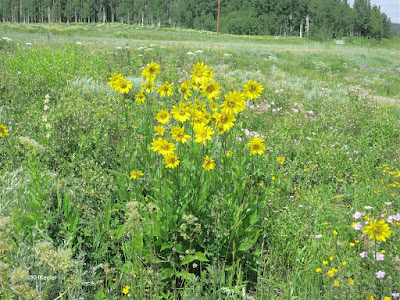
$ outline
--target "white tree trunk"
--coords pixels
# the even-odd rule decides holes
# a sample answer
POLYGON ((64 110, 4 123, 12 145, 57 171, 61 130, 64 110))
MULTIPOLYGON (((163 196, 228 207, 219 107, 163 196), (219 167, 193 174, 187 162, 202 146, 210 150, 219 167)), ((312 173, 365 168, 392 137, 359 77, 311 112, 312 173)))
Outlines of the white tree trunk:
POLYGON ((310 19, 308 14, 307 13, 306 20, 306 29, 305 27, 306 31, 307 37, 309 37, 309 23, 310 19))
POLYGON ((300 38, 302 38, 303 32, 303 24, 301 21, 300 28, 300 38))

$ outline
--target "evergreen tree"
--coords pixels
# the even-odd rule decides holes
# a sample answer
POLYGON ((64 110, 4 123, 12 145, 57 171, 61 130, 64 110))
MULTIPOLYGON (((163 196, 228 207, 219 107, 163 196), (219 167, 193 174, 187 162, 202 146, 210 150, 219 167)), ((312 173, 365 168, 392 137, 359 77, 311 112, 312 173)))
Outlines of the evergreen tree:
MULTIPOLYGON (((322 39, 338 38, 348 35, 355 35, 379 39, 391 37, 391 23, 386 14, 381 13, 380 8, 376 6, 371 7, 370 0, 355 0, 354 8, 350 7, 347 0, 221 0, 221 31, 226 33, 295 36, 301 36, 322 39)), ((131 24, 162 26, 178 26, 212 31, 216 30, 218 0, 0 0, 0 22, 24 22, 121 22, 131 24)))

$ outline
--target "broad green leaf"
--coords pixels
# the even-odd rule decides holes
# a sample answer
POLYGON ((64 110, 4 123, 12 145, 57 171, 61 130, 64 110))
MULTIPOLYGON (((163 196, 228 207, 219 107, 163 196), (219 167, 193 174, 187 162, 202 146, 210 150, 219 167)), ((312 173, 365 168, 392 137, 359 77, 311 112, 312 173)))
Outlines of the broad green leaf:
POLYGON ((206 257, 202 252, 196 252, 195 254, 195 258, 200 261, 206 262, 209 261, 206 257))
POLYGON ((122 225, 118 227, 119 228, 115 231, 115 235, 118 241, 121 238, 125 230, 125 224, 122 224, 122 225))
POLYGON ((174 242, 166 242, 162 244, 161 251, 165 250, 166 249, 172 249, 174 244, 172 243, 174 242))

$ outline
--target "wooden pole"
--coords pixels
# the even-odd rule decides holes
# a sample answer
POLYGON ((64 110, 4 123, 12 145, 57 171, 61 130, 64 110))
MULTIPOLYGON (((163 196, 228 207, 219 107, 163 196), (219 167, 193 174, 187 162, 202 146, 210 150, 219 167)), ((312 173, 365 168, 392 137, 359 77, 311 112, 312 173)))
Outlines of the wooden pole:
POLYGON ((218 0, 218 9, 217 24, 217 36, 219 32, 219 26, 220 12, 220 0, 218 0))

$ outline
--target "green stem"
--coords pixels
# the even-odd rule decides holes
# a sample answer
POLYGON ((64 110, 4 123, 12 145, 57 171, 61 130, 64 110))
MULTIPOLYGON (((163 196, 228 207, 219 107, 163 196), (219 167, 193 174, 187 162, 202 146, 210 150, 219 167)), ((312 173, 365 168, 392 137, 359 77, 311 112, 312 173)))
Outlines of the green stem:
POLYGON ((17 167, 16 166, 15 159, 11 149, 11 145, 8 139, 9 138, 5 138, 6 144, 7 144, 6 146, 6 150, 11 160, 13 168, 17 167))
MULTIPOLYGON (((45 291, 45 295, 44 298, 45 300, 47 299, 48 291, 50 286, 50 282, 52 281, 48 280, 47 283, 45 291)), ((54 272, 54 270, 52 270, 50 276, 51 277, 53 276, 54 272)))

